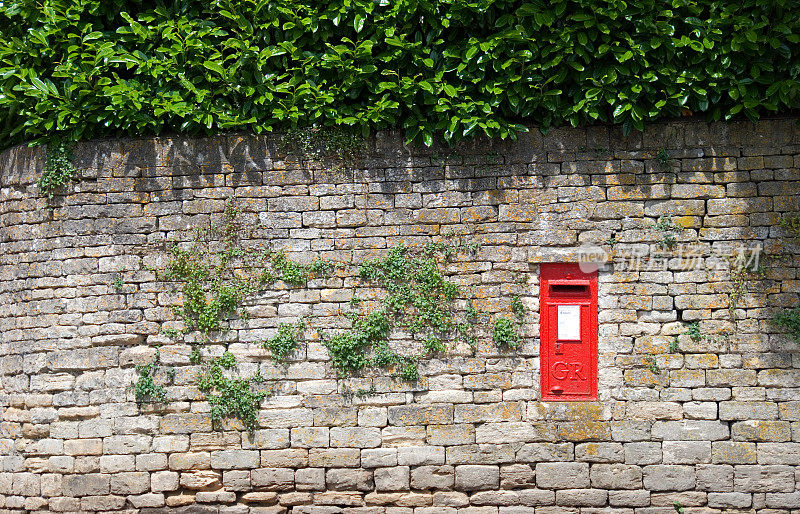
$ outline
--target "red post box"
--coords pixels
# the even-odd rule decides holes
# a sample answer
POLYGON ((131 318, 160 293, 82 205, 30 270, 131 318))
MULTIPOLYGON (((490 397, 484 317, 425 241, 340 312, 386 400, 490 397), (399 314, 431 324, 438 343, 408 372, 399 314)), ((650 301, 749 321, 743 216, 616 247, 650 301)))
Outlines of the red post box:
POLYGON ((581 270, 578 264, 542 263, 540 270, 540 357, 541 399, 555 401, 584 401, 597 399, 597 360, 598 323, 597 270, 588 273, 581 270))

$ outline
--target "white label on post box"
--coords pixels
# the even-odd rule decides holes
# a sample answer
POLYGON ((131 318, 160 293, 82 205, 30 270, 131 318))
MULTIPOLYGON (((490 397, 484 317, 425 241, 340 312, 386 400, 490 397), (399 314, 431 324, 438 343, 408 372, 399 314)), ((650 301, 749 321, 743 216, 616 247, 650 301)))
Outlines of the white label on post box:
POLYGON ((580 340, 580 305, 558 305, 558 340, 580 340))

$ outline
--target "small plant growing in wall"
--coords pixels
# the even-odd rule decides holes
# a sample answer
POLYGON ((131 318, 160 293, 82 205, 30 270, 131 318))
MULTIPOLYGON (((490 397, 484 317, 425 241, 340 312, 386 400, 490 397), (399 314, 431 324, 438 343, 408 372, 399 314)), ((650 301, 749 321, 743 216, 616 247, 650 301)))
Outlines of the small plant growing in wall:
POLYGON ((786 329, 795 342, 800 343, 800 306, 792 309, 787 309, 780 312, 775 316, 774 320, 777 325, 786 329))
POLYGON ((131 385, 137 405, 141 406, 147 404, 162 404, 166 402, 166 391, 162 382, 170 383, 174 381, 175 373, 174 367, 165 369, 160 365, 160 352, 157 348, 155 355, 152 361, 146 364, 137 365, 135 369, 139 379, 131 385))
MULTIPOLYGON (((249 430, 256 427, 260 403, 269 394, 260 373, 247 377, 240 374, 235 356, 227 350, 222 356, 210 358, 202 351, 206 345, 218 339, 232 318, 247 319, 243 304, 246 298, 267 290, 280 280, 288 288, 305 287, 310 279, 329 276, 338 265, 321 259, 305 264, 293 261, 282 251, 246 248, 243 244, 252 228, 241 220, 238 207, 230 200, 220 222, 196 231, 194 241, 168 244, 166 267, 156 271, 159 278, 172 283, 181 294, 182 303, 174 309, 184 328, 163 329, 163 333, 174 338, 193 332, 190 362, 199 367, 198 388, 205 395, 215 427, 225 418, 238 418, 249 430)), ((353 267, 365 287, 377 289, 378 307, 365 308, 356 296, 350 303, 352 311, 345 313, 351 328, 333 333, 321 331, 321 342, 327 349, 333 366, 340 376, 359 374, 370 368, 386 368, 397 378, 408 381, 419 380, 418 360, 445 353, 458 341, 475 347, 474 330, 482 314, 444 272, 445 265, 459 252, 474 253, 480 245, 462 241, 454 242, 446 240, 432 242, 421 249, 411 249, 401 245, 391 249, 384 258, 364 262, 353 267), (395 348, 389 341, 394 334, 410 336, 411 348, 395 348), (457 312, 457 303, 466 300, 466 312, 457 312)), ((260 343, 277 362, 285 361, 301 344, 309 320, 301 319, 294 323, 280 323, 274 337, 260 343)), ((527 310, 517 295, 510 304, 515 319, 498 320, 498 345, 512 348, 518 346, 521 338, 518 332, 527 310)), ((162 397, 154 382, 153 395, 162 397)))
POLYGON ((277 334, 270 339, 262 343, 263 348, 270 350, 274 359, 278 361, 284 361, 294 351, 298 348, 305 329, 305 320, 300 318, 295 324, 287 323, 280 323, 278 329, 277 334))
POLYGON ((729 262, 729 272, 731 280, 731 287, 728 293, 729 299, 729 311, 732 318, 739 301, 746 292, 751 281, 766 278, 766 273, 761 248, 758 247, 751 250, 739 252, 730 257, 729 262))
POLYGON ((795 243, 800 244, 800 215, 797 214, 784 216, 779 220, 779 225, 787 231, 793 238, 795 243))
POLYGON ((647 366, 648 370, 653 374, 658 375, 661 373, 661 369, 658 364, 655 356, 648 356, 643 360, 647 366))
POLYGON ((703 335, 700 330, 699 321, 694 321, 686 324, 687 330, 687 334, 691 340, 697 342, 703 339, 703 335))
POLYGON ((656 155, 656 162, 660 170, 665 171, 669 171, 671 158, 669 154, 666 149, 661 148, 656 155))
POLYGON ((161 334, 168 338, 172 340, 177 340, 181 335, 183 333, 174 328, 164 328, 161 330, 161 334))
POLYGON ((471 343, 470 330, 472 317, 468 311, 465 321, 456 321, 453 311, 455 303, 460 294, 458 285, 444 277, 441 267, 458 251, 474 252, 478 247, 462 241, 455 244, 439 241, 428 244, 421 252, 413 252, 404 246, 398 246, 390 250, 386 258, 366 262, 360 265, 358 272, 361 279, 385 292, 380 308, 367 312, 349 312, 351 329, 334 334, 323 333, 323 344, 327 347, 333 364, 341 376, 354 374, 371 367, 392 368, 396 376, 404 380, 413 381, 419 378, 417 362, 420 358, 447 351, 448 341, 460 340, 471 343), (393 329, 405 330, 421 345, 421 351, 414 355, 403 355, 390 347, 388 337, 393 329))
POLYGON ((661 233, 661 239, 658 244, 660 248, 671 250, 677 245, 677 241, 676 234, 680 231, 680 227, 673 222, 671 215, 661 215, 652 227, 661 233))
POLYGON ((521 342, 521 336, 519 332, 523 325, 528 310, 522 301, 519 295, 515 295, 511 301, 511 308, 514 318, 500 318, 495 321, 493 328, 493 340, 498 347, 503 348, 517 348, 521 342))
POLYGON ((121 275, 117 274, 114 278, 112 282, 112 286, 116 293, 121 293, 124 287, 124 282, 121 275))
MULTIPOLYGON (((704 341, 707 343, 712 344, 722 342, 728 339, 729 335, 725 334, 714 336, 702 333, 699 321, 691 321, 693 322, 684 323, 687 329, 686 333, 693 342, 699 342, 704 341)), ((670 346, 671 348, 673 344, 677 349, 678 341, 677 335, 675 339, 670 346)))
POLYGON ((517 331, 517 324, 514 320, 507 318, 501 318, 496 320, 493 327, 493 340, 498 347, 505 348, 517 348, 520 344, 520 336, 517 331))
POLYGON ((378 392, 374 385, 372 385, 368 388, 360 388, 353 390, 347 387, 342 388, 341 393, 345 400, 349 402, 356 398, 362 400, 374 396, 378 394, 378 392))
MULTIPOLYGON (((328 261, 318 260, 306 265, 291 260, 281 251, 247 249, 242 246, 241 240, 252 232, 253 227, 247 225, 241 220, 238 206, 231 199, 226 205, 221 222, 195 231, 195 240, 183 245, 172 243, 168 249, 168 261, 165 269, 156 272, 160 279, 174 283, 182 294, 182 303, 174 310, 184 326, 180 332, 173 328, 162 330, 170 339, 192 332, 198 334, 189 356, 191 364, 200 365, 198 387, 211 405, 210 415, 216 427, 226 417, 236 417, 248 428, 255 428, 260 403, 268 394, 259 388, 264 379, 258 374, 248 377, 237 376, 235 372, 237 365, 235 356, 227 351, 222 357, 215 357, 203 362, 202 348, 227 327, 227 321, 236 316, 246 320, 246 312, 242 308, 243 301, 249 295, 265 290, 279 280, 292 287, 304 286, 310 278, 330 275, 334 265, 328 261)), ((283 360, 296 348, 302 331, 300 320, 297 324, 279 327, 276 337, 262 344, 271 349, 276 360, 283 360)), ((160 397, 158 386, 154 385, 153 392, 160 397)), ((150 387, 145 380, 142 391, 150 387)))
POLYGON ((264 381, 259 373, 247 378, 229 376, 235 370, 237 363, 235 357, 227 351, 220 357, 214 358, 204 365, 198 384, 198 389, 206 395, 207 400, 211 406, 210 415, 212 422, 217 428, 225 418, 234 417, 241 421, 248 429, 253 430, 257 427, 258 414, 261 401, 267 397, 267 392, 254 389, 264 381))
POLYGON ((57 190, 64 185, 75 178, 76 171, 73 162, 73 142, 60 139, 56 139, 47 144, 46 157, 43 172, 37 183, 39 187, 41 195, 45 197, 49 200, 53 199, 57 190))

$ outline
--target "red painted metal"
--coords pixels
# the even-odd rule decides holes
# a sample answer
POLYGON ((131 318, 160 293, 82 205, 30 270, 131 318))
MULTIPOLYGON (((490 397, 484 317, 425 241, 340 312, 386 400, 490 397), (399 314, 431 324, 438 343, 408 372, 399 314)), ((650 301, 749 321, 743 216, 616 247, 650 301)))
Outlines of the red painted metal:
POLYGON ((597 368, 598 316, 597 271, 587 273, 581 270, 579 264, 565 263, 542 263, 540 269, 540 369, 541 399, 547 401, 588 401, 597 399, 597 368))

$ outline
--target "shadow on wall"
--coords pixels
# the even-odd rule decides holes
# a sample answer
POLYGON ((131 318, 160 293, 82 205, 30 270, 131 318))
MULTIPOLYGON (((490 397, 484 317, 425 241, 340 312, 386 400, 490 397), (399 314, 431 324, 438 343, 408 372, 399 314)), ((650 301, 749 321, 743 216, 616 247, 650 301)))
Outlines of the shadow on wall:
POLYGON ((30 147, 23 145, 19 145, 0 153, 0 187, 12 187, 21 188, 35 183, 43 170, 44 160, 44 152, 42 147, 30 147))

